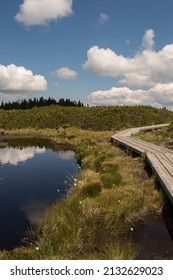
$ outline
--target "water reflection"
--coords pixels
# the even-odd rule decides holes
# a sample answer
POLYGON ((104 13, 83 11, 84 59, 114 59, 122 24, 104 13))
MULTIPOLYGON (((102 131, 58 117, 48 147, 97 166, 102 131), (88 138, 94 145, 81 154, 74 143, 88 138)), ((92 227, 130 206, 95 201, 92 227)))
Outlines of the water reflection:
POLYGON ((75 154, 73 151, 59 151, 58 153, 58 157, 63 160, 69 160, 74 158, 75 154))
POLYGON ((39 220, 43 217, 48 207, 52 204, 50 199, 41 199, 39 200, 32 200, 30 201, 25 205, 21 207, 21 210, 24 212, 25 216, 31 224, 37 224, 39 220))
POLYGON ((70 186, 67 182, 73 175, 79 172, 79 168, 76 161, 74 152, 70 150, 63 151, 63 150, 58 151, 55 146, 51 146, 51 150, 48 144, 48 140, 44 146, 43 139, 39 141, 31 139, 31 144, 29 144, 30 139, 24 140, 17 139, 13 140, 11 139, 8 147, 5 145, 0 145, 0 227, 0 249, 9 249, 21 245, 21 239, 25 236, 25 232, 31 224, 36 224, 43 215, 48 207, 66 195, 70 186))
POLYGON ((36 154, 44 153, 46 150, 46 148, 32 147, 24 148, 20 148, 6 147, 1 149, 0 150, 0 162, 1 164, 5 164, 10 163, 8 164, 16 165, 20 162, 23 162, 34 157, 35 153, 36 154))

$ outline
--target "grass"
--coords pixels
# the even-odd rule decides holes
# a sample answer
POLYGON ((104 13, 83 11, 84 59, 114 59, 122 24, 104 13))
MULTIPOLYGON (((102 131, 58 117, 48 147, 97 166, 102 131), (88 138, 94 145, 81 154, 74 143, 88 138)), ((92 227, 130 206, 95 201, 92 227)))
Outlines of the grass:
POLYGON ((28 241, 25 247, 16 248, 12 252, 0 251, 0 259, 131 259, 135 258, 136 253, 136 249, 131 241, 131 231, 140 220, 144 220, 148 213, 159 211, 163 204, 161 193, 155 189, 154 179, 143 176, 144 170, 144 165, 142 159, 130 157, 117 147, 112 146, 109 142, 110 136, 114 133, 110 131, 104 131, 100 132, 96 131, 78 129, 71 127, 61 128, 55 129, 29 129, 1 130, 1 134, 8 133, 8 135, 32 135, 42 137, 46 137, 59 144, 66 144, 71 145, 76 153, 76 157, 80 163, 82 168, 82 172, 72 180, 72 186, 66 198, 52 206, 46 213, 45 217, 39 223, 36 229, 31 229, 28 237, 28 241))
POLYGON ((138 134, 134 136, 137 137, 141 139, 152 143, 157 145, 161 145, 165 146, 168 139, 172 138, 169 128, 162 128, 162 129, 150 131, 145 132, 141 132, 138 134))
MULTIPOLYGON (((161 145, 167 147, 168 149, 170 145, 172 149, 173 143, 173 125, 172 118, 170 122, 169 121, 169 126, 161 129, 152 130, 147 132, 141 132, 136 135, 135 136, 146 141, 153 143, 157 145, 161 145)), ((165 121, 164 122, 165 124, 165 121)))

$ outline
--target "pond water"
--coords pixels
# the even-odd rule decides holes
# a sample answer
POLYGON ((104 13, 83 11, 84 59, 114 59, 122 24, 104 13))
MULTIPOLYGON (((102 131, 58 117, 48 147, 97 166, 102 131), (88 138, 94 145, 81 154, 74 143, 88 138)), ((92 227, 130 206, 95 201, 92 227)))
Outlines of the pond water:
POLYGON ((70 187, 70 182, 73 176, 79 172, 79 167, 74 156, 74 152, 70 150, 57 150, 59 147, 51 146, 50 142, 36 139, 11 139, 11 140, 0 142, 0 249, 11 249, 22 244, 22 238, 26 235, 26 231, 31 225, 35 225, 44 214, 46 209, 51 205, 66 195, 70 187))

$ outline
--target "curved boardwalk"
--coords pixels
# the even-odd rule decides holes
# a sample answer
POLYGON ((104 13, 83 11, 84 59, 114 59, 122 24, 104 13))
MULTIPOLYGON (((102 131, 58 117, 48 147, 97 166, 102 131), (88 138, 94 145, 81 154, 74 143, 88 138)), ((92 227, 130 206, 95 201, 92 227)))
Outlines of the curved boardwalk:
POLYGON ((167 194, 169 198, 173 205, 173 151, 150 143, 136 138, 132 136, 141 131, 146 131, 158 129, 168 126, 168 124, 163 124, 161 125, 157 125, 135 128, 133 128, 127 129, 116 134, 111 137, 111 139, 113 143, 117 143, 124 146, 129 149, 130 149, 136 153, 141 154, 145 154, 148 162, 150 165, 154 173, 157 177, 162 186, 167 194))

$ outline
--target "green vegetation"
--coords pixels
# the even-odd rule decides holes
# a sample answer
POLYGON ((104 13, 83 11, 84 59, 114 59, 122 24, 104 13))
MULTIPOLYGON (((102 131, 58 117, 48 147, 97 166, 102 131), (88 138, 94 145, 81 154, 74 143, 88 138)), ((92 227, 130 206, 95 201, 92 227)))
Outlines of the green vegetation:
MULTIPOLYGON (((0 136, 26 136, 30 135, 41 138, 47 138, 52 141, 52 146, 55 150, 57 145, 70 146, 76 152, 76 157, 82 168, 82 172, 74 178, 70 179, 69 184, 72 186, 67 197, 60 202, 51 207, 36 228, 32 228, 26 238, 26 246, 15 249, 11 252, 0 252, 0 259, 133 259, 137 253, 137 249, 133 243, 132 234, 141 220, 145 221, 149 213, 157 213, 161 208, 163 204, 162 194, 155 187, 154 178, 149 177, 145 174, 143 159, 129 156, 121 150, 110 143, 110 137, 119 130, 129 127, 141 126, 168 122, 172 120, 173 113, 165 109, 158 109, 148 106, 84 107, 61 107, 57 105, 46 107, 35 108, 28 110, 18 110, 8 111, 0 110, 0 136)), ((157 141, 161 134, 159 130, 155 132, 157 141)), ((17 142, 25 144, 24 138, 17 142)), ((11 140, 14 146, 17 140, 11 140)), ((168 133, 165 128, 163 133, 168 133)), ((146 137, 151 134, 145 133, 146 137)), ((142 133, 139 137, 144 137, 142 133)), ((148 140, 151 141, 152 135, 148 140)))
MULTIPOLYGON (((113 146, 109 141, 112 131, 96 131, 77 129, 73 127, 60 127, 57 129, 28 129, 0 130, 1 135, 5 134, 18 136, 25 135, 30 135, 49 138, 57 144, 70 144, 76 153, 77 158, 81 164, 82 172, 76 177, 71 179, 69 182, 72 186, 67 197, 60 202, 51 207, 36 228, 31 229, 29 235, 26 239, 26 246, 14 249, 12 252, 0 252, 0 259, 133 259, 137 253, 137 249, 132 242, 132 231, 134 231, 138 222, 145 219, 148 213, 159 211, 163 204, 161 193, 155 189, 154 179, 143 175, 144 171, 142 159, 130 157, 118 148, 113 146)), ((28 123, 24 117, 22 120, 23 124, 28 123)), ((16 112, 16 118, 22 112, 16 112)), ((40 114, 44 111, 41 107, 40 114)), ((52 109, 56 111, 58 109, 53 107, 52 109)), ((104 110, 108 110, 105 106, 104 110)), ((6 118, 6 126, 8 123, 6 118)))
POLYGON ((155 124, 166 123, 172 120, 173 113, 165 109, 158 109, 148 106, 113 106, 91 107, 66 107, 55 105, 50 106, 37 108, 37 107, 27 110, 14 110, 10 111, 0 110, 0 128, 6 129, 25 128, 30 128, 41 129, 45 128, 58 129, 61 127, 75 127, 81 129, 93 130, 97 131, 99 130, 103 131, 108 130, 118 130, 129 127, 135 127, 139 126, 155 124))
POLYGON ((153 143, 157 145, 161 145, 165 147, 173 149, 173 124, 171 121, 169 126, 158 130, 154 130, 146 132, 141 132, 135 136, 143 140, 153 143))

